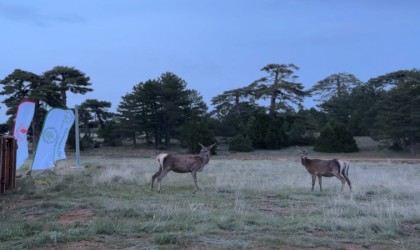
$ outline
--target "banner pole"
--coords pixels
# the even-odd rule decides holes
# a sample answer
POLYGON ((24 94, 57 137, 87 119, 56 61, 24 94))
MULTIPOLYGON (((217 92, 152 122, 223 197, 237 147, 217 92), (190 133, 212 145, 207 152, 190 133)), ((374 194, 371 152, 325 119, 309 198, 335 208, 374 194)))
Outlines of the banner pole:
POLYGON ((80 168, 80 143, 79 138, 80 140, 79 129, 79 118, 78 109, 78 105, 75 105, 75 138, 76 162, 76 166, 80 168))

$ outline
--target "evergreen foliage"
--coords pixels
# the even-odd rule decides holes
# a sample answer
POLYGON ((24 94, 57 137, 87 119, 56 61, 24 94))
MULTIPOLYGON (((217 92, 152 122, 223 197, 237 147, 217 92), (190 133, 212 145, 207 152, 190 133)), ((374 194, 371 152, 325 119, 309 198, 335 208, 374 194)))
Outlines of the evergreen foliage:
POLYGON ((298 115, 294 120, 290 127, 288 134, 291 143, 298 145, 310 145, 314 143, 315 139, 315 132, 317 131, 316 124, 316 123, 312 116, 306 116, 298 115))
POLYGON ((411 152, 414 156, 416 142, 420 136, 420 70, 410 70, 408 71, 397 71, 371 80, 371 84, 375 84, 382 89, 388 87, 389 91, 384 91, 381 100, 376 103, 377 114, 375 118, 373 133, 374 137, 378 139, 391 139, 395 143, 399 143, 401 148, 411 152))
MULTIPOLYGON (((181 130, 181 134, 180 138, 183 145, 188 148, 189 153, 199 153, 201 149, 200 143, 206 146, 216 143, 216 139, 214 135, 207 125, 207 122, 202 121, 200 122, 187 122, 182 126, 181 130)), ((216 149, 217 145, 216 145, 210 150, 214 153, 216 149)))
POLYGON ((119 126, 117 122, 112 120, 109 121, 108 120, 104 126, 99 128, 97 132, 99 137, 103 138, 104 140, 103 144, 110 146, 119 146, 122 144, 121 137, 117 132, 119 126))
POLYGON ((253 151, 252 142, 249 138, 242 135, 243 134, 238 134, 231 139, 229 143, 229 149, 230 151, 245 152, 249 152, 253 151))
POLYGON ((301 83, 296 82, 298 76, 294 73, 300 68, 293 64, 269 64, 260 69, 268 75, 255 81, 247 87, 255 97, 257 99, 270 100, 268 111, 270 116, 276 116, 277 113, 284 112, 289 112, 294 110, 293 105, 297 105, 301 107, 304 97, 308 94, 301 83))
POLYGON ((141 82, 133 87, 133 91, 124 96, 122 102, 118 105, 118 110, 120 117, 120 129, 124 129, 127 131, 120 131, 120 134, 124 136, 136 131, 141 134, 145 135, 148 141, 153 141, 156 148, 160 148, 163 140, 165 148, 170 149, 170 145, 171 139, 177 139, 182 140, 180 133, 182 126, 190 122, 200 122, 206 117, 207 107, 198 92, 194 90, 187 89, 187 82, 172 73, 168 72, 161 75, 158 79, 141 82))
POLYGON ((6 123, 2 124, 0 124, 0 135, 3 135, 9 132, 10 130, 10 126, 6 123))
POLYGON ((356 152, 359 150, 355 141, 352 135, 346 126, 341 123, 334 122, 330 122, 325 126, 315 144, 314 151, 325 152, 331 153, 334 152, 346 152, 344 153, 352 152, 356 152))
POLYGON ((48 71, 43 73, 42 77, 51 83, 55 85, 59 93, 60 93, 61 105, 65 107, 67 106, 67 92, 69 91, 75 94, 85 94, 89 92, 93 91, 93 89, 89 87, 93 83, 90 83, 90 77, 86 76, 83 72, 73 67, 59 66, 55 66, 54 68, 48 71))
POLYGON ((264 114, 256 114, 251 120, 249 123, 248 128, 248 135, 252 142, 254 148, 258 148, 262 149, 267 147, 265 147, 266 132, 269 126, 270 121, 270 117, 268 115, 264 114))
POLYGON ((266 149, 279 149, 281 148, 289 145, 289 139, 286 133, 285 127, 285 123, 284 119, 280 118, 276 118, 271 120, 267 130, 265 136, 264 140, 266 149))
POLYGON ((290 140, 287 134, 287 125, 286 120, 282 117, 272 117, 268 114, 259 113, 255 115, 253 119, 249 123, 247 131, 247 134, 252 142, 254 148, 267 149, 278 149, 290 145, 290 140))
MULTIPOLYGON (((229 145, 231 150, 276 149, 291 145, 314 144, 314 134, 321 130, 321 135, 316 141, 315 150, 325 152, 353 152, 358 150, 352 136, 360 136, 367 135, 379 140, 393 141, 394 146, 415 153, 415 146, 420 137, 420 73, 418 69, 396 71, 371 79, 365 83, 360 82, 356 76, 346 73, 332 74, 314 85, 309 91, 305 91, 302 84, 295 81, 298 77, 295 73, 299 68, 292 64, 269 64, 261 69, 265 76, 244 87, 228 90, 211 99, 215 108, 211 113, 207 113, 207 106, 198 92, 187 88, 187 83, 175 74, 168 72, 161 74, 159 78, 141 82, 133 87, 133 91, 122 97, 117 116, 107 111, 111 106, 110 102, 87 99, 79 108, 79 119, 86 146, 93 143, 93 129, 99 129, 99 133, 108 145, 119 145, 122 139, 131 139, 136 146, 136 138, 145 138, 147 143, 154 143, 156 148, 170 149, 171 139, 176 139, 192 153, 197 153, 200 148, 198 143, 209 145, 216 142, 215 136, 233 137, 229 145), (295 107, 301 107, 303 99, 309 92, 316 94, 321 102, 318 106, 320 110, 314 108, 295 111, 295 107)), ((72 67, 58 66, 40 75, 17 69, 0 81, 2 101, 7 107, 6 114, 11 116, 6 124, 12 129, 18 104, 23 99, 33 100, 36 104, 36 115, 28 134, 35 144, 46 113, 52 107, 64 107, 67 103, 67 93, 84 94, 90 91, 90 78, 80 71, 72 67)), ((74 136, 69 135, 68 144, 74 145, 74 136)), ((7 132, 5 126, 1 126, 1 133, 7 132)))

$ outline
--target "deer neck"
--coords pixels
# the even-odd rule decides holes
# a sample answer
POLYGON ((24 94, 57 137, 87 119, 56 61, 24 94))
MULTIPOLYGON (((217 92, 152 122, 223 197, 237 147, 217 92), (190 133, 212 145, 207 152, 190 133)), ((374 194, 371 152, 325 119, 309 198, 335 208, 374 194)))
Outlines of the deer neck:
POLYGON ((207 153, 202 154, 200 153, 199 155, 202 160, 204 164, 204 165, 208 163, 209 161, 209 154, 207 153))
POLYGON ((302 156, 301 159, 301 163, 304 167, 305 165, 305 168, 307 168, 307 164, 309 161, 309 160, 306 156, 302 156))

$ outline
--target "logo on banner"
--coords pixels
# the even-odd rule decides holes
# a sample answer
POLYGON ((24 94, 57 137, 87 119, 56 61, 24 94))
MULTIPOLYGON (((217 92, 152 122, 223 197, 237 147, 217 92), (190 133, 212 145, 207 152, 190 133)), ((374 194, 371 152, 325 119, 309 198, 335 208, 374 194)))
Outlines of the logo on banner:
POLYGON ((47 127, 43 133, 42 139, 45 143, 49 144, 53 143, 57 141, 59 136, 59 133, 57 129, 52 127, 49 127, 48 129, 47 127))
POLYGON ((74 121, 73 117, 74 117, 73 113, 66 113, 64 116, 63 121, 64 119, 64 123, 69 124, 69 123, 73 123, 73 119, 74 121))
POLYGON ((18 134, 17 132, 16 135, 16 140, 19 142, 23 140, 26 140, 26 135, 28 131, 26 128, 29 126, 25 124, 19 124, 17 127, 18 134))

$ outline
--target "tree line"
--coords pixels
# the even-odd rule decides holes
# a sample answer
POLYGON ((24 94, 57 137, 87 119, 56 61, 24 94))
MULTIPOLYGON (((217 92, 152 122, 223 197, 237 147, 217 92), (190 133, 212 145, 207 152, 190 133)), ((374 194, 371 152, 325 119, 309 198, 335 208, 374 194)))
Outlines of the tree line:
MULTIPOLYGON (((191 152, 199 150, 198 143, 211 144, 219 137, 228 139, 230 150, 249 151, 256 149, 277 149, 292 145, 315 145, 316 150, 327 152, 347 152, 358 151, 352 136, 369 136, 387 143, 395 149, 403 149, 414 152, 420 133, 420 73, 418 69, 400 70, 375 77, 365 82, 360 81, 355 75, 343 72, 335 73, 317 82, 310 89, 305 89, 297 74, 299 67, 293 64, 268 64, 261 69, 263 76, 240 88, 228 90, 212 98, 211 103, 214 108, 210 111, 199 92, 189 89, 185 80, 171 72, 165 72, 155 79, 149 79, 134 85, 132 91, 122 96, 116 112, 109 112, 112 103, 106 100, 87 99, 80 106, 79 112, 83 146, 88 147, 94 145, 93 135, 98 134, 107 145, 120 145, 122 140, 131 140, 136 147, 139 137, 156 148, 170 148, 172 139, 176 139, 191 152), (316 108, 303 108, 303 100, 310 97, 315 98, 319 103, 316 108)), ((3 89, 0 93, 7 108, 6 114, 10 115, 9 122, 0 126, 4 133, 12 124, 20 100, 27 99, 36 101, 36 114, 30 134, 35 141, 40 131, 45 114, 50 107, 67 107, 67 93, 82 94, 92 91, 90 79, 87 75, 74 67, 57 66, 39 75, 17 69, 0 81, 3 89)))

